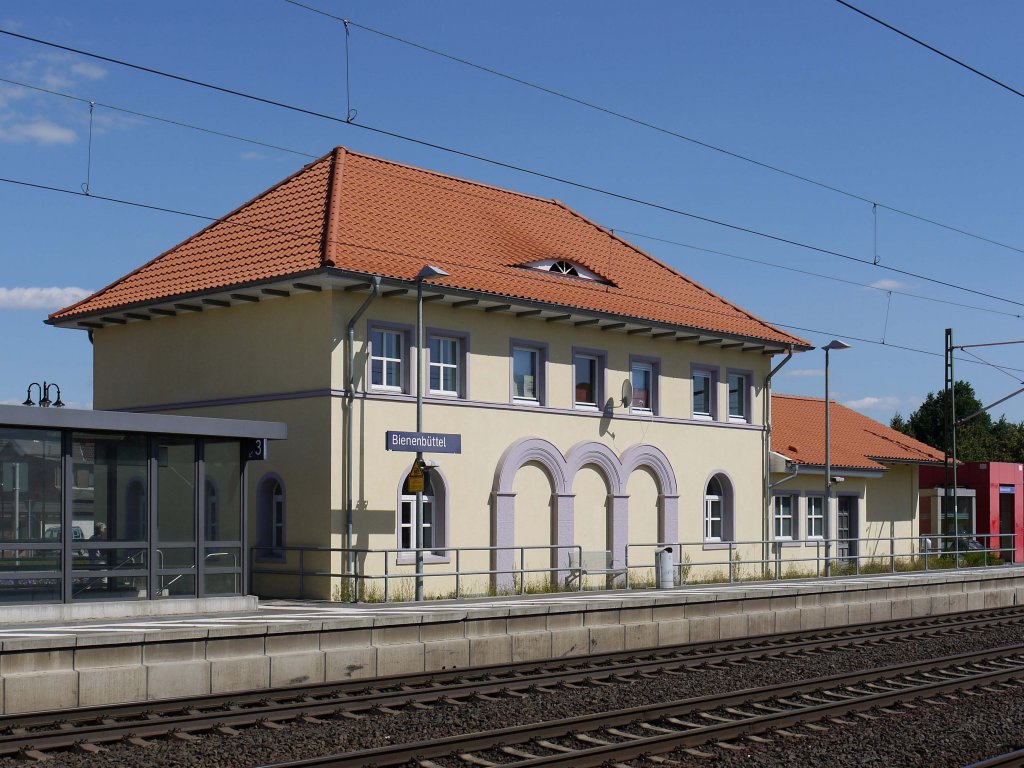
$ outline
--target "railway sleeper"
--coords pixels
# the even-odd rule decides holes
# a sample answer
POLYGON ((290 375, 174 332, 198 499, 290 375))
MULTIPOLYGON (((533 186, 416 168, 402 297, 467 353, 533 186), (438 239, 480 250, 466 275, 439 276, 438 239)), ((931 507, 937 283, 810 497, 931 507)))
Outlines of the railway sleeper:
POLYGON ((534 743, 544 748, 556 752, 566 754, 579 751, 578 750, 558 744, 549 740, 539 740, 534 743))
POLYGON ((491 768, 501 764, 480 757, 471 753, 459 753, 458 758, 464 762, 473 765, 483 766, 487 768, 491 768))

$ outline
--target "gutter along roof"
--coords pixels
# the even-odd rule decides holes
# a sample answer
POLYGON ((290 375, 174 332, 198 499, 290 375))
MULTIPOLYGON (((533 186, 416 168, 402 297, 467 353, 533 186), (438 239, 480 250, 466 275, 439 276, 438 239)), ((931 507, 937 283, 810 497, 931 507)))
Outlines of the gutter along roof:
MULTIPOLYGON (((944 454, 929 446, 833 401, 830 407, 831 454, 829 463, 834 467, 845 467, 855 469, 885 469, 885 463, 943 464, 944 454)), ((771 450, 795 464, 814 466, 825 466, 824 435, 824 399, 772 394, 772 415, 771 450)))
POLYGON ((319 275, 382 276, 387 280, 410 283, 424 264, 436 264, 452 274, 431 282, 432 290, 472 296, 479 295, 572 312, 627 319, 765 342, 777 347, 811 348, 808 343, 763 321, 679 273, 557 201, 542 199, 337 148, 181 243, 80 302, 52 314, 48 323, 73 327, 96 327, 106 322, 125 322, 125 317, 111 319, 112 313, 299 276, 319 275), (524 265, 550 259, 574 262, 604 279, 590 280, 531 269, 524 265))

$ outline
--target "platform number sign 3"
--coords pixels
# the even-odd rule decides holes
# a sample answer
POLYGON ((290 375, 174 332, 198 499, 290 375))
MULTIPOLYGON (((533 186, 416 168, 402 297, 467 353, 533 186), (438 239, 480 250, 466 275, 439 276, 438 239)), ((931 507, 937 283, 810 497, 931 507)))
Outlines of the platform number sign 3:
POLYGON ((264 438, 246 439, 243 446, 245 456, 248 461, 265 460, 267 456, 268 439, 264 438))

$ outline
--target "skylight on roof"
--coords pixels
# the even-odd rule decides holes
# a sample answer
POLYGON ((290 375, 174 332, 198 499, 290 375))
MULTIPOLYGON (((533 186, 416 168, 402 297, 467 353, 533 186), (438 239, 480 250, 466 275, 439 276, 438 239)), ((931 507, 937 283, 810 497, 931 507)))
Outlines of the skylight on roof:
POLYGON ((523 267, 540 271, 550 272, 556 274, 604 282, 607 282, 600 276, 577 263, 562 259, 547 259, 522 265, 523 267))

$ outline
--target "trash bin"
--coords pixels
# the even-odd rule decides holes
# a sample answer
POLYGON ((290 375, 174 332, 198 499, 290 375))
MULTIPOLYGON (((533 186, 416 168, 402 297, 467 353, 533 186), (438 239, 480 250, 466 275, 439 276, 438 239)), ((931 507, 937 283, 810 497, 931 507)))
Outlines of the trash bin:
POLYGON ((674 572, 674 564, 673 549, 670 545, 656 549, 656 562, 657 584, 657 589, 670 589, 675 587, 674 572))

